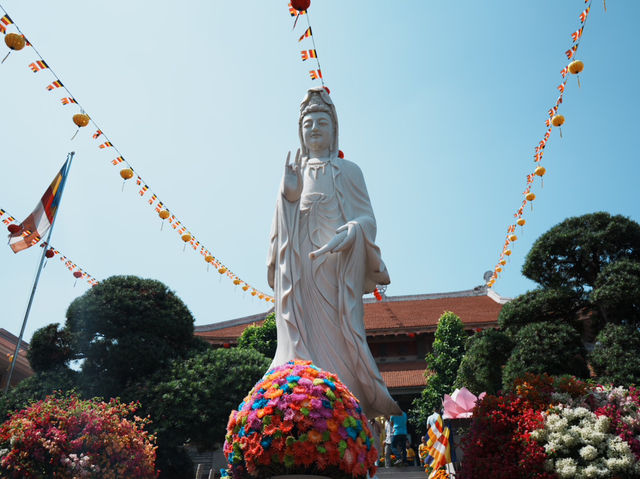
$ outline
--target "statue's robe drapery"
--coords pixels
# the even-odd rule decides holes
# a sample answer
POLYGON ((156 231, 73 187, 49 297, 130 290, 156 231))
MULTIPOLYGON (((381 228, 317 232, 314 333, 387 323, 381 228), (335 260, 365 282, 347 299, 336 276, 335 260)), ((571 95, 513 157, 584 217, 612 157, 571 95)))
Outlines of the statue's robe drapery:
POLYGON ((379 248, 375 245, 376 225, 375 219, 362 173, 355 163, 335 157, 322 166, 314 168, 306 161, 302 171, 304 188, 300 200, 291 203, 279 192, 272 228, 268 262, 269 283, 274 289, 278 341, 277 350, 271 366, 275 367, 295 358, 311 360, 319 367, 336 374, 358 399, 367 416, 398 414, 400 410, 389 394, 367 344, 363 318, 364 314, 362 295, 373 291, 377 284, 389 284, 389 276, 381 257, 379 248), (335 236, 337 228, 351 222, 355 231, 355 239, 350 248, 342 252, 324 254, 311 261, 309 253, 323 246, 335 236))

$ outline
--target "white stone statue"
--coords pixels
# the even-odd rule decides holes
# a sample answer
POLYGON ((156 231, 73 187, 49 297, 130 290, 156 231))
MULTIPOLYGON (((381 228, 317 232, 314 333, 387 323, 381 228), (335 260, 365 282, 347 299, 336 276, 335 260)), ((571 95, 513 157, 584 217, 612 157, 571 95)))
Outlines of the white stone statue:
POLYGON ((373 291, 377 284, 389 284, 389 276, 375 242, 376 223, 362 173, 355 163, 338 157, 338 123, 335 108, 328 94, 321 86, 309 90, 301 105, 299 132, 301 146, 292 163, 290 151, 287 156, 282 184, 278 196, 271 234, 268 258, 268 282, 274 290, 278 341, 276 353, 271 366, 275 367, 295 358, 311 360, 320 368, 335 373, 359 400, 366 415, 371 418, 381 415, 400 414, 400 409, 390 395, 368 347, 363 319, 364 312, 362 295, 373 291))

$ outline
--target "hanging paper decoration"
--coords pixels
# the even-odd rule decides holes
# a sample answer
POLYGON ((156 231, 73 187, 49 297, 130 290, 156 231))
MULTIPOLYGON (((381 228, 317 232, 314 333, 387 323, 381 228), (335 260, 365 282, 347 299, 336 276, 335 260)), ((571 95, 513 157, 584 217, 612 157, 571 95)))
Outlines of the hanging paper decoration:
POLYGON ((0 18, 0 33, 5 34, 6 32, 6 27, 9 25, 13 24, 13 22, 8 15, 4 15, 4 16, 0 18))
POLYGON ((93 134, 92 138, 95 139, 99 138, 98 137, 102 135, 102 131, 99 129, 93 134))
POLYGON ((78 103, 74 98, 70 97, 64 97, 66 98, 62 98, 61 101, 63 105, 73 104, 77 104, 78 103))
POLYGON ((317 58, 316 50, 314 49, 310 50, 305 50, 301 51, 301 56, 303 61, 309 60, 309 59, 313 58, 317 58))
MULTIPOLYGON (((522 217, 526 204, 535 200, 536 196, 531 190, 533 181, 536 176, 541 178, 546 174, 546 169, 540 165, 553 127, 559 128, 562 137, 561 125, 565 122, 564 116, 557 111, 562 104, 569 73, 577 75, 584 69, 583 61, 575 60, 561 69, 562 83, 556 87, 560 94, 555 103, 548 111, 548 117, 545 122, 546 130, 544 135, 535 148, 534 161, 537 165, 533 173, 527 175, 527 188, 524 193, 524 197, 520 206, 514 215, 517 224, 523 226, 526 222, 522 217)), ((584 0, 588 7, 579 14, 580 28, 571 34, 571 38, 574 43, 565 53, 569 60, 573 59, 578 49, 580 41, 583 35, 585 23, 590 12, 591 0, 584 0)), ((509 246, 511 242, 510 238, 513 234, 514 225, 509 227, 504 245, 494 272, 487 282, 487 286, 492 287, 498 276, 505 257, 511 256, 512 252, 509 246)))
POLYGON ((124 180, 128 180, 132 178, 134 174, 133 170, 129 168, 125 168, 120 171, 120 175, 124 180))
POLYGON ((116 158, 110 162, 114 165, 116 165, 124 161, 124 158, 121 156, 120 156, 116 158))
POLYGON ((58 79, 47 86, 46 89, 49 91, 51 91, 55 89, 63 87, 63 84, 58 79))
POLYGON ((312 31, 310 25, 300 37, 298 41, 299 42, 300 42, 304 39, 312 36, 312 31))
POLYGON ((21 50, 25 47, 26 41, 23 36, 14 33, 10 33, 5 35, 5 43, 10 50, 3 59, 0 63, 4 63, 4 62, 8 57, 12 51, 17 51, 21 50))
POLYGON ((29 66, 34 73, 49 68, 45 61, 44 60, 40 60, 29 64, 29 66))
POLYGON ((320 79, 322 78, 322 74, 320 70, 310 70, 309 73, 312 80, 320 79))
POLYGON ((90 120, 89 116, 83 113, 79 113, 81 114, 77 114, 73 115, 72 119, 74 123, 75 124, 80 128, 85 127, 89 124, 89 120, 90 120))
POLYGON ((113 144, 109 141, 106 142, 100 145, 99 146, 100 149, 104 149, 109 147, 113 147, 113 144))

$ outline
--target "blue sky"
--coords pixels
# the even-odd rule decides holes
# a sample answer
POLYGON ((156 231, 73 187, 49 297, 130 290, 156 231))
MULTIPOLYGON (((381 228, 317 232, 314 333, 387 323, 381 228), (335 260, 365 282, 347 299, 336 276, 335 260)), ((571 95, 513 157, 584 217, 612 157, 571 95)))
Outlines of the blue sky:
MULTIPOLYGON (((312 0, 310 17, 322 70, 339 115, 341 150, 362 167, 378 222, 378 242, 391 275, 390 296, 460 290, 480 285, 483 273, 494 267, 533 166, 534 147, 544 134, 547 110, 555 103, 560 76, 584 2, 580 0, 521 2, 498 0, 488 2, 312 0)), ((3 6, 72 93, 159 197, 211 252, 252 285, 268 292, 265 263, 270 225, 286 153, 297 148, 297 108, 307 88, 317 85, 306 72, 314 66, 300 60, 300 51, 313 45, 296 41, 306 26, 304 17, 293 32, 286 0, 155 2, 60 2, 1 0, 3 6)), ((112 151, 99 150, 87 127, 72 142, 74 105, 60 104, 61 92, 45 90, 55 78, 48 71, 32 73, 27 64, 38 59, 30 49, 12 53, 0 68, 2 180, 0 206, 21 220, 29 214, 70 151, 77 151, 51 243, 99 280, 121 273, 162 280, 182 298, 201 325, 265 311, 267 304, 251 297, 207 267, 199 254, 187 250, 170 227, 160 231, 160 220, 132 182, 122 186, 112 151)), ((543 188, 537 180, 532 191, 537 195, 504 273, 494 286, 502 296, 516 296, 536 286, 519 273, 526 254, 535 239, 564 218, 602 210, 640 220, 638 192, 639 110, 636 21, 640 16, 640 2, 608 2, 606 14, 601 2, 594 1, 577 57, 586 62, 579 89, 574 76, 569 80, 561 111, 566 118, 562 139, 554 130, 542 161, 547 170, 543 188)), ((36 247, 16 255, 7 247, 0 249, 0 284, 3 298, 2 327, 18 334, 41 250, 36 247)), ((68 303, 88 289, 55 259, 45 267, 25 336, 48 323, 63 322, 68 303)))

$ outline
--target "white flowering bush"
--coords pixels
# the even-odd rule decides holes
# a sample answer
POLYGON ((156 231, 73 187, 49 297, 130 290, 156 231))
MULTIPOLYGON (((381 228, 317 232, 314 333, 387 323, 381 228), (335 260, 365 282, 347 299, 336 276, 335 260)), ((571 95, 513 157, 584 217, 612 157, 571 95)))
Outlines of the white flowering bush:
POLYGON ((545 467, 549 472, 555 472, 560 479, 569 478, 581 479, 590 478, 632 477, 640 476, 640 463, 632 451, 630 445, 612 430, 610 418, 603 415, 599 416, 585 407, 575 407, 559 405, 546 412, 544 427, 533 431, 530 436, 543 445, 548 457, 545 467))

